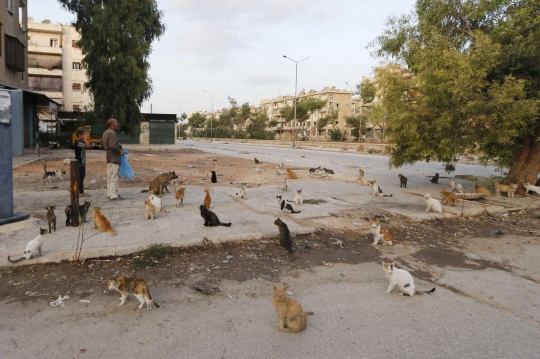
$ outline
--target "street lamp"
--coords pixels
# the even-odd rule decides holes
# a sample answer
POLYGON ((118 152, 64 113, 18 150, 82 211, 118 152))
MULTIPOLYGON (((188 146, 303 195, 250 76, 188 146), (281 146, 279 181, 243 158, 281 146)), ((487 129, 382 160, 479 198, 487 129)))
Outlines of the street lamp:
POLYGON ((352 87, 347 83, 349 82, 345 82, 348 87, 349 87, 351 92, 353 92, 352 87))
POLYGON ((295 89, 294 108, 294 116, 293 125, 294 129, 293 134, 294 132, 293 141, 293 147, 295 147, 296 127, 296 117, 297 97, 297 67, 298 63, 302 62, 310 58, 308 57, 300 61, 296 61, 290 58, 285 55, 282 56, 294 62, 295 62, 295 89))
POLYGON ((212 116, 211 114, 211 143, 213 140, 213 115, 214 117, 213 110, 213 95, 219 93, 219 91, 213 93, 208 91, 204 90, 204 92, 211 94, 212 98, 211 107, 212 116))

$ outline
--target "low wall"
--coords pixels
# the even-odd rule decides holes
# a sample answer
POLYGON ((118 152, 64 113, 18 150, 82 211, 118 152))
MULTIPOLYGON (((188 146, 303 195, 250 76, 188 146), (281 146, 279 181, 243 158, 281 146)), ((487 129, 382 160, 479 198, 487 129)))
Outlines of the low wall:
MULTIPOLYGON (((359 152, 367 152, 371 151, 389 153, 392 144, 387 143, 373 142, 352 142, 347 141, 343 142, 334 142, 312 141, 296 141, 296 147, 310 147, 333 148, 337 148, 346 150, 353 149, 359 152)), ((285 145, 292 146, 292 140, 268 140, 246 139, 216 138, 212 140, 221 142, 238 143, 267 144, 272 145, 285 145)), ((209 142, 209 138, 200 138, 194 137, 193 141, 200 141, 209 142)), ((372 140, 376 142, 381 140, 372 140)))

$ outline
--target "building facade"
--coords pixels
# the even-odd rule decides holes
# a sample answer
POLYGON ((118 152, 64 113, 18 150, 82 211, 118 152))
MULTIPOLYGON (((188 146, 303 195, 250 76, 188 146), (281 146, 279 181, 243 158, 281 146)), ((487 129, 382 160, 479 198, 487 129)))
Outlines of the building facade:
MULTIPOLYGON (((326 101, 325 105, 322 109, 311 114, 307 121, 297 122, 296 127, 300 136, 304 136, 313 139, 327 139, 329 129, 337 128, 350 137, 351 129, 346 126, 346 117, 353 115, 352 106, 352 91, 342 90, 335 87, 325 87, 321 91, 311 90, 307 92, 303 89, 298 95, 298 102, 305 98, 315 97, 326 101), (318 120, 335 113, 339 114, 333 122, 321 128, 316 127, 318 120)), ((260 106, 267 114, 270 120, 275 120, 279 123, 274 129, 281 136, 290 137, 295 128, 292 120, 287 123, 280 113, 281 109, 287 106, 294 106, 294 96, 289 95, 285 96, 279 96, 275 99, 261 101, 260 106)))
POLYGON ((77 45, 80 35, 72 25, 52 24, 50 20, 45 20, 41 22, 34 22, 33 18, 29 18, 27 39, 28 43, 28 89, 42 93, 59 103, 64 111, 80 111, 91 102, 88 91, 84 91, 84 84, 87 80, 86 74, 81 65, 83 57, 81 49, 77 45))
POLYGON ((27 57, 27 38, 26 34, 27 28, 27 0, 0 0, 0 84, 9 87, 21 89, 28 89, 28 78, 26 61, 27 57))

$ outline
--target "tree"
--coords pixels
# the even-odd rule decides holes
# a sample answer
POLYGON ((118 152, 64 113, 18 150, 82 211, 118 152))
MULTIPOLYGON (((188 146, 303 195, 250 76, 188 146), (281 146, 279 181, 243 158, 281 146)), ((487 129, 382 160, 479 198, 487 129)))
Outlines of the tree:
POLYGON ((535 183, 540 169, 540 121, 539 117, 540 77, 540 26, 537 19, 540 0, 511 1, 507 0, 490 1, 478 0, 417 0, 415 12, 410 15, 389 19, 385 31, 371 45, 376 47, 375 55, 404 65, 410 72, 397 65, 383 67, 376 74, 375 81, 379 95, 385 101, 382 105, 394 143, 390 165, 397 166, 422 160, 436 160, 448 163, 456 161, 458 156, 468 153, 479 154, 484 162, 494 160, 499 166, 510 167, 506 183, 518 183, 521 191, 523 182, 535 183))
POLYGON ((355 136, 358 141, 360 134, 364 132, 365 132, 365 128, 366 120, 364 115, 357 115, 355 116, 350 116, 345 118, 346 123, 348 127, 351 127, 351 136, 355 136))
POLYGON ((185 112, 181 114, 180 117, 180 121, 185 122, 188 118, 188 116, 185 112))
POLYGON ((151 52, 151 43, 165 32, 165 26, 162 22, 162 13, 158 8, 155 0, 138 1, 126 0, 59 0, 63 7, 76 15, 75 28, 81 35, 78 45, 84 56, 82 62, 89 81, 84 85, 89 91, 93 100, 94 120, 103 121, 113 116, 125 131, 135 130, 142 117, 139 109, 143 102, 149 98, 152 92, 152 82, 148 75, 149 66, 148 57, 151 52))
POLYGON ((197 129, 202 128, 206 121, 206 117, 201 114, 198 112, 196 112, 191 115, 188 120, 188 124, 193 128, 197 129))
MULTIPOLYGON (((311 114, 323 108, 326 104, 326 100, 322 100, 315 97, 307 97, 309 98, 304 98, 298 101, 296 111, 296 118, 298 122, 304 122, 308 120, 311 114)), ((281 115, 288 123, 294 119, 294 106, 286 106, 279 111, 281 115)), ((293 135, 296 138, 298 132, 298 128, 293 128, 293 135)))

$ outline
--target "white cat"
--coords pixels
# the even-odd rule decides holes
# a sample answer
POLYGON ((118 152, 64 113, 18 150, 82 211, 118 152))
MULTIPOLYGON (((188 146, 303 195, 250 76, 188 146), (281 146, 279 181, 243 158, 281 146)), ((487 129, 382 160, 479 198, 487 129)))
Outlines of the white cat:
POLYGON ((427 206, 425 210, 427 213, 431 210, 434 212, 442 213, 442 206, 439 200, 432 198, 430 194, 429 193, 424 195, 425 201, 427 206))
POLYGON ((286 177, 283 181, 283 189, 286 193, 288 190, 288 182, 286 177))
POLYGON ((287 202, 292 202, 296 204, 301 206, 303 205, 302 194, 302 190, 300 189, 301 190, 297 190, 297 193, 295 197, 292 201, 287 200, 287 202))
POLYGON ((242 183, 242 186, 240 188, 240 192, 236 193, 237 196, 241 196, 239 197, 242 198, 247 199, 248 191, 248 187, 247 189, 246 183, 242 183))
POLYGON ((30 259, 42 255, 42 250, 44 242, 42 235, 47 234, 47 229, 42 229, 40 226, 39 231, 39 235, 35 238, 29 241, 23 253, 23 256, 16 260, 11 260, 9 255, 8 257, 8 261, 15 263, 20 261, 24 259, 30 259))
POLYGON ((373 193, 372 192, 373 196, 379 196, 380 192, 379 191, 379 187, 376 183, 376 180, 371 180, 370 182, 373 193))
POLYGON ((281 169, 279 164, 277 164, 276 167, 276 173, 277 175, 281 175, 281 169))
POLYGON ((452 189, 452 192, 463 193, 463 189, 462 185, 457 182, 453 179, 450 179, 450 185, 452 189))
POLYGON ((280 164, 279 165, 279 169, 282 170, 283 170, 283 165, 285 164, 282 163, 280 164))
POLYGON ((388 289, 386 290, 386 294, 390 294, 394 287, 397 285, 400 291, 399 295, 414 296, 414 294, 430 294, 435 291, 435 287, 428 291, 416 291, 413 277, 408 271, 401 269, 395 268, 394 263, 388 263, 382 262, 384 272, 386 276, 390 282, 388 289))
POLYGON ((148 193, 150 202, 161 212, 169 213, 165 209, 164 211, 163 204, 160 198, 159 198, 153 194, 153 191, 149 191, 148 193))
POLYGON ((539 186, 535 186, 528 183, 524 183, 523 186, 526 190, 525 194, 526 192, 526 195, 529 191, 537 193, 539 196, 540 194, 540 188, 539 186))

